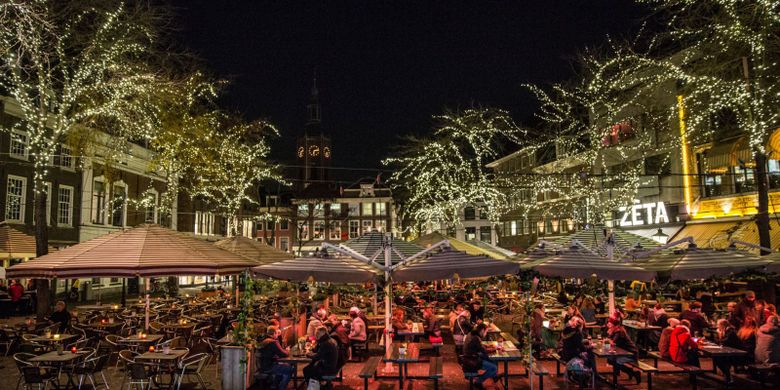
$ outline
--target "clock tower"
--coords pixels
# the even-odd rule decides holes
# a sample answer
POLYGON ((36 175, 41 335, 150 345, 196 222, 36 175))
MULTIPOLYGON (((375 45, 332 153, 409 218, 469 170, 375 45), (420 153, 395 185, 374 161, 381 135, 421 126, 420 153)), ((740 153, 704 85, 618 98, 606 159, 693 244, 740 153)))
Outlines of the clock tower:
POLYGON ((313 183, 321 183, 328 180, 328 169, 332 157, 331 144, 331 139, 325 136, 321 126, 321 115, 318 92, 315 78, 311 93, 310 100, 307 105, 308 117, 305 128, 305 132, 303 136, 298 138, 296 145, 296 161, 299 168, 299 185, 304 188, 313 183))

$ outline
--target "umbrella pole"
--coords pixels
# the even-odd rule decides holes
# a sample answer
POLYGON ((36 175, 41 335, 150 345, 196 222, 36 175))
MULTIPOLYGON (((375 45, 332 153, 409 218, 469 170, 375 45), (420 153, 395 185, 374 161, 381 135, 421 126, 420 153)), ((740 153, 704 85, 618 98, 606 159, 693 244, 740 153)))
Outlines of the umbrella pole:
MULTIPOLYGON (((384 253, 385 273, 385 298, 384 296, 385 303, 385 346, 386 356, 389 356, 392 347, 391 336, 391 321, 390 317, 391 309, 391 296, 392 288, 389 270, 392 264, 391 261, 391 239, 389 235, 385 235, 384 253)), ((387 361, 385 370, 392 369, 392 363, 388 362, 387 361)))
POLYGON ((121 299, 120 299, 122 307, 124 308, 126 305, 126 278, 122 278, 122 282, 121 299))
POLYGON ((149 293, 150 289, 150 278, 146 276, 145 281, 146 290, 145 299, 145 329, 148 333, 149 328, 150 318, 150 297, 149 293))
POLYGON ((238 308, 239 305, 239 290, 238 275, 236 275, 234 276, 235 296, 235 303, 238 308))
MULTIPOLYGON (((609 307, 609 315, 611 316, 614 314, 615 310, 614 284, 614 280, 608 280, 608 285, 609 307)), ((611 237, 608 237, 607 244, 607 251, 609 262, 613 261, 614 256, 613 254, 614 250, 611 237)))

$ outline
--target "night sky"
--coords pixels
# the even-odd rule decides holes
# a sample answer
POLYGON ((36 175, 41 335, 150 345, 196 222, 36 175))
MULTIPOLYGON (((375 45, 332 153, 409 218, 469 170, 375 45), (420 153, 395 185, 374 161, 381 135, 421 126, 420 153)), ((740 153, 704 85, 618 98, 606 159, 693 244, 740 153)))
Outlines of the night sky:
POLYGON ((171 0, 175 8, 176 39, 188 50, 200 57, 210 73, 232 81, 221 104, 226 108, 242 112, 248 119, 267 118, 280 127, 283 136, 274 142, 274 157, 283 162, 293 162, 295 138, 303 133, 310 88, 316 71, 325 133, 333 139, 334 167, 381 168, 379 161, 390 153, 402 134, 426 134, 432 126, 431 116, 449 109, 462 109, 477 105, 505 108, 520 122, 527 122, 537 106, 531 96, 522 87, 523 83, 547 84, 573 78, 575 55, 587 47, 603 46, 608 34, 619 38, 636 29, 647 12, 629 0, 453 1, 247 1, 171 0))

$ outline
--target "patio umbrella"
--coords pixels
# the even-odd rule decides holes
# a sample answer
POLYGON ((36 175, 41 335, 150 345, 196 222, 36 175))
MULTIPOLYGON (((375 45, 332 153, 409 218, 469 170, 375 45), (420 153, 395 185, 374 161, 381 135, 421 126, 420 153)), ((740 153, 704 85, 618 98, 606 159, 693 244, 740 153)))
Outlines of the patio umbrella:
MULTIPOLYGON (((384 264, 383 242, 386 238, 383 232, 373 231, 340 244, 365 257, 378 261, 380 264, 384 264)), ((424 248, 420 246, 391 236, 390 249, 390 259, 393 264, 397 263, 406 258, 414 255, 424 250, 424 248)))
POLYGON ((607 257, 578 246, 573 246, 554 255, 540 260, 532 269, 547 276, 570 278, 586 278, 595 276, 601 279, 614 280, 637 280, 650 281, 656 276, 655 272, 627 263, 611 260, 607 257))
POLYGON ((379 268, 345 256, 325 256, 306 257, 296 258, 252 268, 252 272, 256 275, 285 280, 301 282, 305 282, 312 279, 318 282, 345 283, 361 283, 373 281, 384 272, 379 268))
POLYGON ((508 259, 510 257, 497 251, 487 249, 470 242, 460 240, 446 236, 438 232, 434 232, 419 237, 411 242, 421 247, 428 247, 444 240, 447 240, 452 248, 459 251, 462 251, 470 255, 484 255, 492 258, 504 260, 508 259))
POLYGON ((653 257, 637 262, 641 267, 661 273, 669 273, 671 280, 682 280, 703 279, 743 272, 752 269, 764 267, 771 267, 774 262, 770 259, 761 257, 752 253, 731 248, 726 250, 701 249, 692 244, 687 249, 677 250, 670 254, 653 257))
MULTIPOLYGON (((572 241, 576 241, 582 244, 586 248, 590 249, 604 256, 607 256, 607 238, 604 233, 605 226, 594 226, 579 231, 570 235, 553 240, 552 243, 562 245, 568 247, 572 241)), ((657 247, 659 243, 649 238, 631 233, 617 228, 608 228, 607 231, 611 232, 613 245, 616 255, 628 253, 632 249, 638 246, 649 248, 657 247)))
POLYGON ((220 248, 254 261, 259 265, 270 264, 282 261, 293 259, 294 255, 276 248, 267 244, 261 240, 257 240, 241 236, 235 236, 218 241, 214 245, 220 248))
MULTIPOLYGON (((111 233, 72 246, 64 249, 14 266, 7 269, 7 277, 48 278, 115 277, 146 277, 192 275, 226 275, 239 273, 258 263, 219 248, 208 242, 156 225, 145 224, 137 227, 111 233)), ((148 328, 148 293, 147 296, 147 324, 148 328)))
POLYGON ((403 282, 414 281, 428 281, 450 279, 457 275, 463 278, 470 278, 494 276, 499 275, 516 274, 520 267, 519 263, 496 259, 483 255, 473 255, 447 247, 431 254, 397 264, 391 272, 391 278, 395 281, 403 282))

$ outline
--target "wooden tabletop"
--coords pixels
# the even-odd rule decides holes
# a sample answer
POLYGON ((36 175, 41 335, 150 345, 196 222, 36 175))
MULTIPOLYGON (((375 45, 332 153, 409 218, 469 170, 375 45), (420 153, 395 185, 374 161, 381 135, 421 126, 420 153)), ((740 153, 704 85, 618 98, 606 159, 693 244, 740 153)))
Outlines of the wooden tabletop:
POLYGON ((403 363, 413 363, 419 361, 419 343, 406 343, 407 347, 405 354, 401 354, 399 350, 402 345, 401 343, 394 343, 389 351, 385 353, 384 362, 403 363))
POLYGON ((746 351, 730 347, 707 343, 704 345, 699 347, 699 349, 703 355, 713 357, 738 357, 745 356, 748 354, 746 351))
POLYGON ((424 327, 422 323, 413 323, 413 325, 408 327, 410 328, 409 329, 403 330, 399 330, 395 333, 399 336, 411 336, 424 335, 425 333, 424 327), (413 331, 413 326, 416 325, 418 329, 417 333, 413 331))
POLYGON ((84 352, 80 352, 73 353, 69 351, 66 351, 61 354, 56 351, 52 351, 29 359, 30 362, 56 363, 68 362, 80 358, 84 355, 84 352))
POLYGON ((186 354, 188 352, 185 350, 171 350, 169 354, 166 354, 162 352, 146 352, 134 358, 137 360, 167 360, 165 361, 177 360, 186 354))
POLYGON ((659 326, 649 325, 645 322, 627 321, 623 321, 623 325, 626 327, 631 328, 637 330, 660 330, 663 328, 659 326))
MULTIPOLYGON (((507 341, 500 343, 502 350, 500 351, 497 349, 489 354, 490 359, 496 361, 515 361, 520 360, 523 358, 522 354, 518 348, 512 343, 507 341)), ((495 348, 500 344, 495 341, 484 341, 482 345, 491 346, 495 348)))
POLYGON ((69 341, 80 336, 72 334, 60 334, 60 338, 56 339, 52 336, 53 337, 39 336, 28 340, 39 343, 55 343, 69 341))
POLYGON ((154 343, 162 339, 164 335, 152 334, 148 334, 145 338, 141 338, 136 334, 133 335, 122 339, 121 338, 120 342, 125 343, 154 343))
POLYGON ((593 350, 594 354, 598 357, 629 357, 634 356, 634 354, 621 348, 615 347, 608 350, 604 349, 603 343, 595 342, 593 350))

